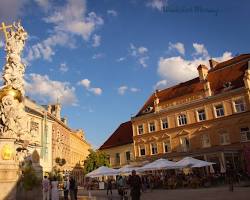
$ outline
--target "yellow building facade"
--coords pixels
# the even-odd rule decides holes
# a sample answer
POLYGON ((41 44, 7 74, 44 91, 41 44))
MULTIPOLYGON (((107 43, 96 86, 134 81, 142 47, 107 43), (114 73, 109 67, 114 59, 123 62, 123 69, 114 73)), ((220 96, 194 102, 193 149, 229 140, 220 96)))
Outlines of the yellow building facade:
POLYGON ((197 68, 198 77, 188 81, 163 90, 158 90, 150 96, 136 116, 131 118, 133 131, 133 140, 135 160, 140 161, 151 160, 155 158, 164 157, 173 160, 178 160, 186 156, 190 156, 214 162, 217 164, 214 167, 216 171, 220 171, 226 168, 228 162, 236 168, 246 168, 245 163, 244 150, 250 146, 250 54, 245 54, 224 62, 218 63, 214 60, 210 60, 210 71, 207 66, 201 65, 197 68))

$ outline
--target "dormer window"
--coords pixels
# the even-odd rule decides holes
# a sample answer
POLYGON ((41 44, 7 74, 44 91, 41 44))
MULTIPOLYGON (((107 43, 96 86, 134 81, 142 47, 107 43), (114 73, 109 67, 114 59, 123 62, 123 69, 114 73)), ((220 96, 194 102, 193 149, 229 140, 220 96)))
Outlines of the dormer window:
POLYGON ((153 109, 154 108, 150 106, 146 108, 143 112, 144 113, 150 113, 153 109))
POLYGON ((224 90, 231 89, 232 87, 232 83, 230 82, 226 82, 223 84, 224 90))

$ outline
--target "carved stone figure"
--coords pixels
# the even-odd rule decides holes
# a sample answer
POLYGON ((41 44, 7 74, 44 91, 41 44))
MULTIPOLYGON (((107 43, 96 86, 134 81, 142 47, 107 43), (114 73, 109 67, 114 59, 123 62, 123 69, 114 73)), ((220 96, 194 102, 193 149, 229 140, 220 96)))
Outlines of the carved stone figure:
POLYGON ((27 38, 27 33, 24 29, 19 22, 13 24, 8 32, 5 30, 6 43, 5 47, 6 55, 6 64, 4 65, 3 72, 4 86, 0 90, 0 137, 11 138, 26 140, 30 141, 30 143, 34 143, 27 129, 27 119, 22 100, 24 96, 24 77, 25 65, 21 61, 21 54, 24 48, 25 42, 27 38))

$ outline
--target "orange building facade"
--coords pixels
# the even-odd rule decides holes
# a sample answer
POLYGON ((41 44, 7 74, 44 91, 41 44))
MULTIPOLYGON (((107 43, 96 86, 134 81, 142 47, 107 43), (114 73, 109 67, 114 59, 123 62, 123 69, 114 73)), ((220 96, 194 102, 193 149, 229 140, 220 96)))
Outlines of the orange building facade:
POLYGON ((228 163, 238 169, 247 169, 246 163, 250 162, 246 160, 245 150, 249 150, 250 142, 250 54, 244 54, 227 61, 219 63, 210 59, 210 69, 203 65, 198 66, 197 71, 198 77, 188 81, 163 90, 158 90, 153 93, 145 103, 137 115, 131 119, 133 131, 134 156, 136 161, 141 161, 164 157, 171 160, 178 160, 186 156, 190 156, 217 163, 214 166, 215 171, 220 171, 225 170, 228 163))

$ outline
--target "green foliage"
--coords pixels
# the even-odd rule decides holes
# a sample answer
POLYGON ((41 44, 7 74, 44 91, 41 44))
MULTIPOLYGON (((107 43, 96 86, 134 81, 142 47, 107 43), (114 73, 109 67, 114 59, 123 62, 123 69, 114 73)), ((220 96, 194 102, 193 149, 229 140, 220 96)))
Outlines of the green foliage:
POLYGON ((66 164, 66 160, 64 158, 60 158, 58 156, 55 160, 56 163, 60 166, 62 166, 66 164))
POLYGON ((32 165, 32 162, 26 162, 23 167, 22 172, 23 170, 23 175, 21 180, 23 184, 24 189, 27 191, 27 190, 31 190, 35 187, 39 185, 41 180, 39 180, 39 179, 36 175, 35 171, 32 165))
POLYGON ((90 154, 87 157, 85 161, 84 162, 84 174, 86 174, 102 166, 106 166, 109 167, 109 160, 108 155, 103 152, 96 150, 98 151, 91 150, 91 149, 89 150, 90 154))

